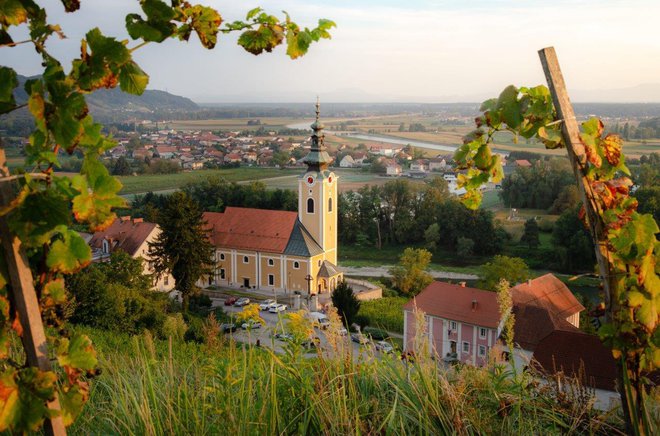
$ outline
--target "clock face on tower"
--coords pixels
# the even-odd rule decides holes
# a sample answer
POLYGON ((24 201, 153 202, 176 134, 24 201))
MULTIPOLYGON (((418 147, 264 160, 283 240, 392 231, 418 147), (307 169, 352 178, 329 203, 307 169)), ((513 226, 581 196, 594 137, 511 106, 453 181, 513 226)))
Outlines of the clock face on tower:
POLYGON ((332 184, 335 179, 335 177, 334 173, 330 173, 330 174, 328 178, 328 183, 331 184, 332 184))
POLYGON ((309 174, 305 176, 306 183, 310 186, 313 186, 315 182, 315 178, 313 175, 309 174))

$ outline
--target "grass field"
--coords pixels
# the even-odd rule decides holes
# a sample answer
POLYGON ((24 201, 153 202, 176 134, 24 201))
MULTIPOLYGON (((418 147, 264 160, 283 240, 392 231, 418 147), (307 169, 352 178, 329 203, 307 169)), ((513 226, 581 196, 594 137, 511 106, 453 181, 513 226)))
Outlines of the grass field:
POLYGON ((159 191, 174 190, 179 188, 190 182, 199 182, 209 177, 216 176, 222 177, 230 181, 234 182, 253 180, 258 180, 267 178, 291 176, 300 174, 300 170, 296 169, 291 170, 287 169, 265 168, 231 168, 233 169, 201 170, 171 174, 152 174, 133 176, 126 176, 118 177, 123 186, 121 193, 122 195, 144 193, 152 191, 159 191))

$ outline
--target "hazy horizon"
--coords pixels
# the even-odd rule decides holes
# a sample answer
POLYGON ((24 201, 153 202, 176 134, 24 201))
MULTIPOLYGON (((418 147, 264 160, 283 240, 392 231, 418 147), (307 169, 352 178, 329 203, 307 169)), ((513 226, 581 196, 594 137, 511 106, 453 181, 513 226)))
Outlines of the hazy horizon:
MULTIPOLYGON (((313 27, 319 17, 331 19, 339 26, 332 30, 333 39, 314 44, 303 58, 293 61, 287 58, 282 46, 269 55, 253 56, 236 45, 236 35, 220 35, 216 50, 203 50, 193 35, 190 42, 167 41, 162 44, 151 44, 135 52, 136 60, 151 77, 149 87, 187 97, 198 103, 279 102, 313 102, 318 94, 324 102, 414 102, 423 103, 478 102, 494 96, 509 83, 525 86, 545 83, 537 53, 543 47, 552 46, 556 48, 572 99, 577 102, 660 102, 660 27, 654 22, 660 11, 660 2, 649 0, 514 1, 506 0, 459 2, 434 0, 380 1, 263 0, 254 4, 202 1, 217 8, 227 22, 243 18, 248 9, 259 4, 268 12, 279 16, 284 9, 302 26, 313 27)), ((141 12, 136 0, 85 0, 79 13, 65 14, 60 4, 48 4, 49 22, 61 24, 68 39, 51 38, 48 48, 68 69, 72 58, 79 55, 79 45, 85 31, 97 26, 107 35, 125 39, 124 18, 127 13, 141 12)), ((4 51, 5 63, 22 74, 31 75, 41 71, 40 61, 33 48, 26 44, 4 51)), ((25 26, 11 34, 18 40, 26 33, 25 26)))

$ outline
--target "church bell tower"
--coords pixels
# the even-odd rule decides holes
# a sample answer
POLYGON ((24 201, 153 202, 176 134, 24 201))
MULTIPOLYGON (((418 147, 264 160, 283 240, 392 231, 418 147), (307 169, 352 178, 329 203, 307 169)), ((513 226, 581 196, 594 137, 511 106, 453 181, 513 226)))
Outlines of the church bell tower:
POLYGON ((299 180, 299 220, 323 250, 325 254, 325 259, 337 265, 337 209, 338 181, 336 175, 328 169, 329 165, 333 160, 327 152, 324 142, 323 125, 320 121, 320 105, 317 98, 316 109, 316 120, 311 126, 313 132, 311 138, 311 148, 309 154, 302 160, 307 166, 307 171, 299 180))

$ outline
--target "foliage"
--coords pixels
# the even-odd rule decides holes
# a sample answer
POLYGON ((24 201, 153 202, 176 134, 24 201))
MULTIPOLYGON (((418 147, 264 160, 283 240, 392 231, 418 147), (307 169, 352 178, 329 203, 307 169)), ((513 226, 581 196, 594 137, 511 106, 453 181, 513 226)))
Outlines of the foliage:
POLYGON ((526 281, 529 277, 529 270, 524 260, 520 258, 497 255, 489 262, 482 266, 478 286, 484 289, 492 290, 496 290, 499 282, 503 279, 512 284, 516 284, 526 281))
POLYGON ((336 308, 343 321, 344 325, 350 326, 355 322, 355 318, 359 311, 362 303, 357 298, 354 293, 353 289, 349 286, 345 280, 342 280, 337 286, 332 294, 331 298, 333 306, 336 308))
POLYGON ((134 259, 123 251, 118 250, 114 252, 108 262, 96 263, 77 273, 67 277, 66 286, 71 296, 74 309, 71 318, 73 322, 104 329, 132 333, 137 333, 145 329, 149 329, 157 333, 161 331, 165 318, 167 297, 151 291, 151 277, 143 274, 143 264, 141 259, 134 259))
POLYGON ((639 203, 638 208, 639 213, 651 214, 656 222, 660 222, 660 183, 659 185, 648 187, 643 187, 637 190, 634 195, 638 202, 639 203))
POLYGON ((247 323, 249 324, 254 323, 265 324, 265 322, 260 315, 260 308, 259 304, 253 303, 247 305, 243 307, 242 311, 236 314, 236 320, 238 324, 247 323))
POLYGON ((209 273, 212 267, 214 251, 213 245, 209 242, 208 235, 200 208, 189 196, 179 190, 167 198, 163 210, 160 211, 159 222, 161 230, 154 242, 149 242, 149 257, 153 260, 155 275, 159 277, 165 274, 171 274, 175 281, 177 291, 181 293, 183 301, 184 312, 187 311, 189 297, 197 292, 196 283, 203 275, 209 273))
MULTIPOLYGON (((629 431, 654 433, 646 402, 645 374, 660 367, 660 347, 658 330, 660 299, 660 265, 657 261, 660 245, 656 235, 660 230, 652 215, 637 213, 637 201, 628 194, 632 183, 622 150, 622 139, 615 134, 606 134, 600 119, 592 118, 582 123, 578 141, 573 140, 569 154, 572 160, 578 185, 585 204, 583 208, 594 242, 592 246, 599 257, 599 270, 606 293, 608 323, 600 329, 599 334, 620 364, 620 381, 623 388, 622 400, 629 431)), ((477 208, 481 198, 479 187, 489 180, 497 181, 501 179, 501 164, 490 148, 494 133, 505 129, 529 139, 534 137, 550 149, 565 147, 568 131, 562 133, 549 89, 543 86, 519 89, 509 85, 497 99, 486 100, 481 107, 483 114, 476 119, 477 129, 466 137, 464 145, 456 152, 454 158, 460 168, 467 170, 467 174, 459 177, 459 185, 468 189, 463 201, 470 207, 477 208)))
POLYGON ((497 299, 500 316, 501 318, 506 317, 506 320, 502 329, 502 338, 506 347, 513 348, 515 317, 513 313, 513 301, 509 284, 506 279, 500 279, 494 289, 497 293, 497 299))
POLYGON ((185 322, 181 313, 173 313, 175 314, 168 315, 165 320, 163 326, 163 335, 166 337, 171 337, 176 340, 180 341, 184 339, 184 335, 188 329, 188 327, 185 322))
MULTIPOLYGON (((187 41, 194 31, 204 48, 214 48, 218 33, 240 32, 238 44, 254 55, 285 43, 288 56, 294 59, 304 54, 312 42, 328 37, 334 22, 321 19, 316 29, 301 28, 286 15, 283 21, 256 8, 250 11, 244 21, 223 24, 222 17, 214 8, 177 1, 168 4, 159 0, 140 1, 143 14, 129 14, 126 18, 126 28, 132 40, 141 40, 136 46, 128 48, 129 42, 106 36, 97 28, 89 30, 80 41, 80 58, 73 59, 69 73, 51 53, 51 36, 66 37, 60 26, 48 22, 46 10, 32 0, 8 0, 0 5, 0 46, 4 49, 26 43, 31 43, 40 59, 44 74, 26 81, 24 89, 28 96, 27 108, 34 119, 34 129, 25 148, 25 166, 40 173, 38 178, 28 174, 18 178, 18 196, 3 212, 12 234, 19 238, 25 251, 29 254, 45 324, 53 328, 49 336, 50 347, 63 371, 45 371, 6 360, 6 349, 1 346, 0 353, 4 370, 0 379, 3 394, 0 400, 0 431, 19 433, 38 430, 51 412, 45 405, 59 387, 64 422, 68 426, 80 412, 87 398, 88 386, 83 376, 94 369, 97 359, 87 337, 61 335, 62 319, 56 315, 66 302, 62 279, 64 275, 75 273, 91 261, 91 252, 84 240, 70 227, 74 219, 94 231, 103 229, 114 220, 113 208, 125 205, 117 194, 121 186, 101 163, 99 157, 116 144, 101 133, 101 126, 93 121, 84 96, 98 89, 119 87, 124 92, 142 94, 150 79, 132 58, 133 51, 148 43, 173 38, 187 41), (60 165, 58 153, 72 154, 77 150, 82 153, 81 173, 70 178, 53 176, 53 170, 60 165), (29 35, 26 41, 14 41, 17 26, 28 27, 29 35)), ((0 115, 20 109, 14 97, 18 83, 16 71, 0 65, 0 115)), ((0 272, 1 337, 6 337, 12 324, 19 329, 14 309, 10 309, 6 272, 0 272)), ((66 12, 75 12, 81 6, 79 1, 61 0, 66 12)))
POLYGON ((431 258, 431 253, 424 249, 420 249, 406 248, 400 257, 399 264, 393 267, 390 271, 392 278, 393 286, 403 293, 410 295, 416 295, 433 281, 432 276, 425 270, 428 268, 431 258))
POLYGON ((311 338, 314 332, 313 323, 311 319, 307 315, 308 312, 304 310, 299 310, 294 312, 290 312, 285 315, 287 332, 293 336, 293 342, 296 344, 301 344, 311 338))
POLYGON ((365 317, 367 325, 398 333, 403 333, 403 305, 407 303, 408 298, 400 297, 384 297, 380 299, 370 300, 361 302, 359 315, 365 317))
POLYGON ((550 209, 559 198, 566 187, 576 184, 568 160, 564 158, 554 158, 548 161, 542 160, 535 161, 531 168, 519 167, 511 174, 505 177, 502 183, 502 188, 499 193, 506 207, 541 209, 550 209))
POLYGON ((525 222, 524 232, 520 240, 521 243, 527 244, 529 248, 533 249, 537 248, 540 244, 539 235, 539 227, 537 223, 536 219, 532 218, 525 222))
POLYGON ((555 223, 552 235, 552 241, 556 251, 559 264, 559 268, 568 271, 591 271, 595 262, 595 257, 593 247, 593 241, 591 236, 579 217, 579 207, 574 209, 565 211, 555 223))
POLYGON ((457 255, 463 258, 467 258, 472 256, 475 244, 473 239, 465 237, 459 237, 457 241, 457 245, 456 249, 457 255))

